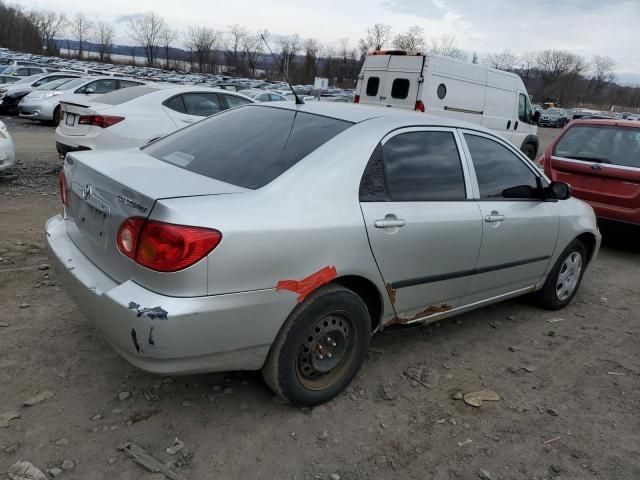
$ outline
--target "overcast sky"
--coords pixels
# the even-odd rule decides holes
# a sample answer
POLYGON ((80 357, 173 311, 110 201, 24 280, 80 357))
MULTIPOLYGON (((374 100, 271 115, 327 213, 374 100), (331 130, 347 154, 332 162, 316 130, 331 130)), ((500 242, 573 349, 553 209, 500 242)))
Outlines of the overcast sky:
POLYGON ((66 11, 71 16, 81 9, 92 18, 119 22, 117 43, 127 43, 125 18, 151 9, 165 17, 173 27, 180 29, 190 25, 202 25, 225 31, 228 25, 238 23, 255 30, 267 28, 274 35, 298 34, 304 37, 312 37, 326 44, 337 43, 337 39, 347 37, 355 47, 367 27, 377 22, 390 24, 397 34, 412 25, 424 27, 426 37, 453 34, 462 50, 482 54, 509 49, 516 53, 549 49, 564 49, 590 57, 595 53, 615 58, 618 80, 622 83, 629 81, 640 82, 640 55, 639 51, 640 0, 315 0, 239 0, 113 0, 93 2, 79 2, 75 0, 17 0, 26 8, 41 8, 66 11))

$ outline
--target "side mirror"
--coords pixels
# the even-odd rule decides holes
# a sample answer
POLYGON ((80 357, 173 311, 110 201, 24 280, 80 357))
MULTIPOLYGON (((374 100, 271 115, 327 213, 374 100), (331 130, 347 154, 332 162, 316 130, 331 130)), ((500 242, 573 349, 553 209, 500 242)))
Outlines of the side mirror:
POLYGON ((516 199, 527 199, 540 198, 539 190, 528 185, 519 185, 503 190, 502 194, 503 198, 516 199))
POLYGON ((571 188, 569 184, 562 182, 557 182, 553 181, 547 188, 547 197, 552 199, 561 200, 565 200, 571 198, 571 188))

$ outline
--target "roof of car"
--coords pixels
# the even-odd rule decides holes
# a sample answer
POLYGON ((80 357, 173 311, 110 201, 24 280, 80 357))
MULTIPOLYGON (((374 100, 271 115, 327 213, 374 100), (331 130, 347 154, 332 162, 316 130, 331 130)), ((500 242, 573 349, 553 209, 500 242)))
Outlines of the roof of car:
POLYGON ((487 130, 477 125, 454 119, 410 111, 397 108, 390 108, 382 106, 373 106, 349 103, 313 101, 300 105, 290 102, 279 102, 269 103, 268 108, 279 108, 302 111, 314 114, 321 115, 355 123, 358 123, 375 118, 387 117, 396 119, 405 118, 409 121, 412 120, 417 125, 434 125, 457 128, 470 128, 476 130, 487 130))
POLYGON ((621 126, 635 128, 640 128, 640 122, 629 120, 617 119, 613 118, 609 119, 592 119, 586 118, 584 119, 577 119, 573 120, 570 124, 571 126, 578 125, 594 125, 617 126, 621 126))

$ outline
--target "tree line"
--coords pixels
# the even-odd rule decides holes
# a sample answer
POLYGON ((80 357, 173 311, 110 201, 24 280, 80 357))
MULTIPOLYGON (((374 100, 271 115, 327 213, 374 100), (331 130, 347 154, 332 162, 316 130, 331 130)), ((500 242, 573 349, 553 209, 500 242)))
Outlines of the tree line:
MULTIPOLYGON (((587 104, 604 107, 612 104, 640 109, 640 86, 623 86, 615 82, 615 63, 609 56, 594 55, 590 60, 565 50, 548 50, 517 55, 508 50, 481 56, 475 52, 469 54, 458 46, 455 36, 449 35, 427 38, 422 27, 414 26, 403 32, 394 32, 389 24, 378 23, 366 29, 355 46, 346 38, 339 39, 335 44, 323 44, 312 38, 303 38, 297 34, 275 37, 268 30, 252 31, 239 24, 229 25, 224 32, 203 26, 193 26, 181 31, 172 28, 163 17, 153 11, 132 17, 126 24, 126 31, 137 47, 143 49, 146 66, 163 66, 182 71, 188 63, 191 72, 220 73, 276 79, 286 75, 294 83, 310 84, 316 76, 329 78, 332 85, 354 88, 365 54, 375 50, 401 50, 411 53, 434 53, 517 73, 523 80, 534 102, 554 101, 564 106, 587 104), (275 61, 267 49, 267 43, 274 51, 275 61), (176 44, 184 45, 182 49, 174 48, 176 44)), ((87 45, 91 41, 100 61, 111 62, 114 46, 115 26, 105 21, 93 21, 81 12, 69 18, 65 13, 33 10, 27 11, 0 1, 0 45, 19 51, 56 55, 60 53, 56 40, 64 35, 74 40, 75 54, 79 58, 86 54, 87 45)))

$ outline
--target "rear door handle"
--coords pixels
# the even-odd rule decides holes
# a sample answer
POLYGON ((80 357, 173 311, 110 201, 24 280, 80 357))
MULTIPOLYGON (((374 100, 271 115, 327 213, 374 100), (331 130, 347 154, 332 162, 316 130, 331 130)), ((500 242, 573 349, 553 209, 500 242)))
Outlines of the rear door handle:
POLYGON ((391 220, 381 219, 382 220, 378 220, 374 221, 374 226, 377 228, 397 228, 402 227, 406 225, 406 221, 402 219, 391 220))
POLYGON ((505 220, 505 216, 496 211, 492 211, 490 215, 485 216, 485 222, 491 223, 500 222, 505 220))

